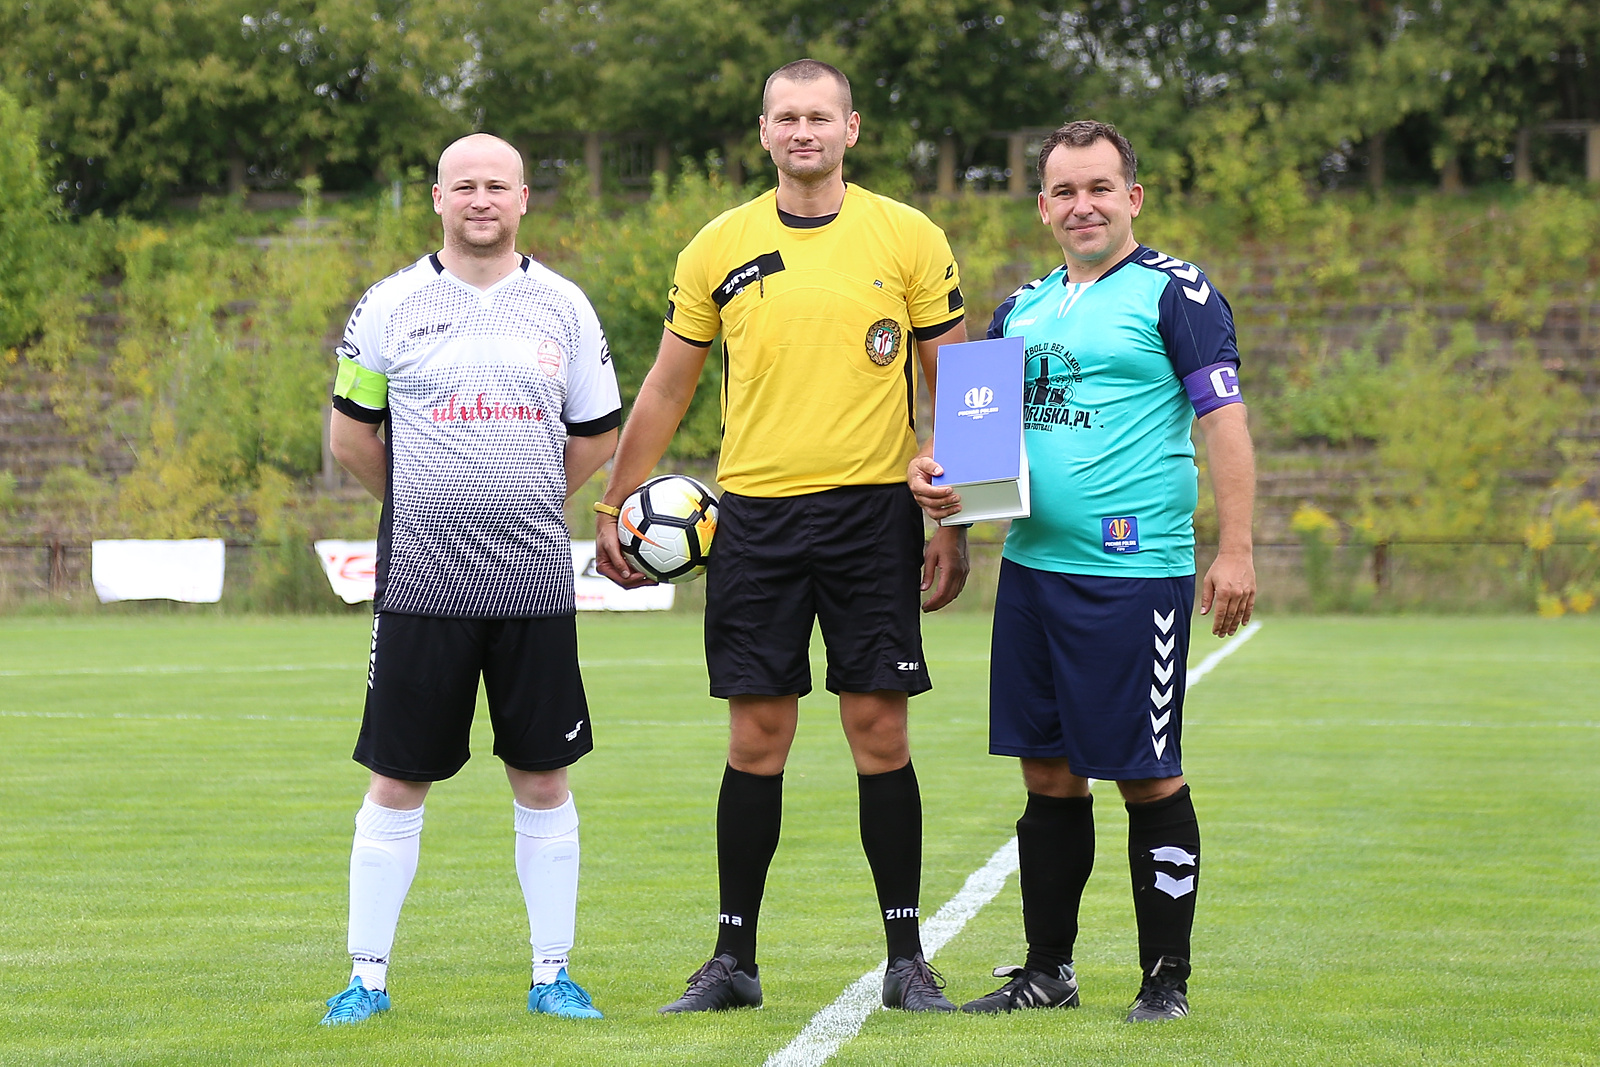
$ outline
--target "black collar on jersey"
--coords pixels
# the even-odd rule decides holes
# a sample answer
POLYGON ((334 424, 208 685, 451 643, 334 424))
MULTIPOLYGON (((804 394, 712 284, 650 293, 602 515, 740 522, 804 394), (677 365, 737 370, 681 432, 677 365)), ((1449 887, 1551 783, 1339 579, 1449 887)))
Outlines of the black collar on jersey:
MULTIPOLYGON (((446 269, 438 257, 438 252, 431 252, 428 257, 430 263, 438 274, 443 275, 446 269)), ((525 254, 519 254, 520 261, 518 269, 527 272, 532 262, 531 258, 525 254)))
MULTIPOLYGON (((820 228, 827 225, 836 219, 841 212, 837 211, 828 215, 811 217, 796 215, 776 207, 776 197, 774 203, 781 224, 788 228, 799 229, 807 229, 820 228)), ((848 192, 848 182, 846 188, 848 192)))
POLYGON ((780 222, 788 228, 801 229, 809 229, 823 227, 835 220, 840 212, 835 212, 827 215, 811 217, 796 215, 778 208, 777 212, 780 222))
MULTIPOLYGON (((1105 279, 1144 253, 1149 252, 1149 248, 1139 243, 1133 252, 1121 260, 1094 281, 1098 282, 1105 279)), ((1064 264, 1062 285, 1072 284, 1069 274, 1070 268, 1064 264)))

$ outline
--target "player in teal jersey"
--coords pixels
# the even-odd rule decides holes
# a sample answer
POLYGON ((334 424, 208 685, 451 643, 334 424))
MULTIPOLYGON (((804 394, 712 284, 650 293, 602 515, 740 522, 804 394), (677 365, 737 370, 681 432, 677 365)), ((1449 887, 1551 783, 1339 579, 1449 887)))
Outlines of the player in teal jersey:
MULTIPOLYGON (((1113 127, 1097 122, 1073 122, 1050 134, 1041 148, 1039 209, 1063 253, 1063 266, 1012 294, 996 312, 988 336, 1021 336, 1026 344, 1024 435, 1030 469, 1031 515, 1013 522, 1003 553, 991 655, 991 753, 1018 757, 1029 798, 1017 827, 1027 958, 1022 966, 997 968, 1003 987, 963 1006, 974 1013, 1078 1005, 1072 958, 1079 902, 1094 860, 1091 778, 1117 781, 1129 815, 1128 849, 1143 977, 1128 1022, 1171 1020, 1187 1015, 1190 944, 1200 860, 1198 824, 1180 763, 1181 714, 1195 570, 1193 521, 1198 485, 1190 427, 1196 418, 1205 438, 1220 527, 1219 552, 1202 585, 1201 612, 1213 614, 1213 633, 1228 637, 1249 621, 1255 596, 1251 533, 1254 473, 1231 309, 1197 267, 1138 244, 1131 227, 1144 202, 1131 146, 1113 127)), ((950 487, 934 487, 931 445, 909 466, 908 482, 926 513, 937 520, 959 513, 960 499, 950 487)))

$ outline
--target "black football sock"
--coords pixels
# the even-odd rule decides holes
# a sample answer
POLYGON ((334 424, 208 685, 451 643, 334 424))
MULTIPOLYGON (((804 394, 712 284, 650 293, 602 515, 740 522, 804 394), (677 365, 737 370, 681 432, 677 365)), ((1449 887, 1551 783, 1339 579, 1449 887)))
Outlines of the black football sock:
POLYGON ((768 870, 779 841, 782 809, 782 775, 762 776, 736 770, 729 765, 725 770, 718 803, 717 834, 720 910, 717 942, 714 955, 731 954, 738 960, 735 968, 756 976, 757 921, 768 870))
POLYGON ((1161 957, 1170 956, 1188 960, 1198 884, 1200 853, 1199 830, 1187 783, 1171 796, 1151 803, 1126 805, 1129 817, 1129 859, 1138 934, 1141 969, 1146 975, 1161 957))
POLYGON ((1094 864, 1095 836, 1091 796, 1059 798, 1029 792, 1024 814, 1016 823, 1024 926, 1028 947, 1025 967, 1056 976, 1061 966, 1072 962, 1081 898, 1094 864))
POLYGON ((901 768, 881 774, 858 775, 860 826, 863 847, 872 872, 885 927, 888 960, 909 959, 922 951, 918 924, 922 841, 922 817, 919 785, 911 762, 901 768))

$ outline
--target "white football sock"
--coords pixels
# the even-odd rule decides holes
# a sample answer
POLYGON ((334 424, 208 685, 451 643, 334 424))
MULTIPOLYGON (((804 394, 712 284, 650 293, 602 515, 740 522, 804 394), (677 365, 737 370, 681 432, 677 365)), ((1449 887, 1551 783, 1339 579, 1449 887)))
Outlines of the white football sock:
POLYGON ((571 793, 560 807, 549 809, 529 809, 514 801, 514 822, 516 833, 516 866, 529 917, 534 984, 550 983, 566 965, 574 942, 579 860, 579 822, 571 793))
POLYGON ((417 869, 424 809, 404 810, 389 809, 375 804, 368 796, 358 812, 350 865, 348 947, 353 963, 352 978, 360 978, 366 989, 386 990, 386 974, 400 911, 417 869))

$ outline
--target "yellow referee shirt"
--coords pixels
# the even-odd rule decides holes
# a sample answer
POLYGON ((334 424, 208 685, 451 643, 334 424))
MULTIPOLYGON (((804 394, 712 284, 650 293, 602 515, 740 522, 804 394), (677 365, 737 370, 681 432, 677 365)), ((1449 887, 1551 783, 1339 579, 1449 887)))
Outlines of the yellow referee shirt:
POLYGON ((679 255, 665 325, 684 340, 702 346, 723 335, 723 436, 717 479, 726 490, 752 497, 785 497, 845 486, 902 482, 916 443, 913 421, 917 370, 915 338, 939 336, 963 315, 959 275, 945 235, 919 210, 848 184, 840 213, 822 226, 789 225, 780 217, 773 190, 710 221, 679 255))

